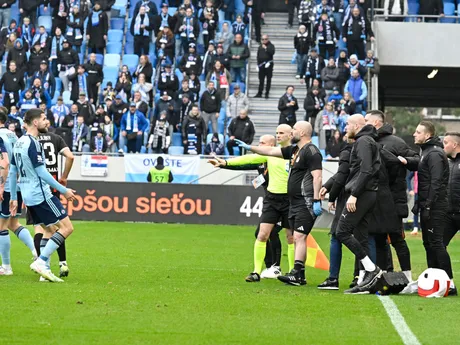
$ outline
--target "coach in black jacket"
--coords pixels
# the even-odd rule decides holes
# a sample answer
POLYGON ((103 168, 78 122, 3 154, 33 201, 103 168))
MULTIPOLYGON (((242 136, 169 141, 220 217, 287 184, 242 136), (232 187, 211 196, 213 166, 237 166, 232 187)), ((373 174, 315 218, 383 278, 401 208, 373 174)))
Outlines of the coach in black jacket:
POLYGON ((269 94, 271 86, 271 82, 273 74, 274 63, 275 47, 269 40, 268 35, 263 35, 261 44, 258 49, 257 56, 257 63, 259 71, 259 87, 258 92, 255 97, 262 97, 264 87, 265 77, 267 80, 265 98, 269 98, 269 94))
MULTIPOLYGON (((422 151, 420 161, 418 168, 418 203, 414 207, 414 212, 421 211, 421 223, 423 242, 426 251, 427 263, 429 268, 439 268, 444 270, 452 280, 453 276, 450 257, 444 245, 443 239, 446 221, 448 207, 447 194, 447 189, 449 178, 449 166, 447 157, 442 148, 442 144, 439 138, 435 136, 435 127, 430 121, 422 121, 417 127, 414 136, 415 144, 419 145, 422 151)), ((411 159, 402 159, 400 161, 409 163, 411 159)))
POLYGON ((219 94, 216 89, 213 81, 209 81, 208 88, 204 92, 201 97, 200 102, 201 115, 207 126, 210 120, 212 124, 213 133, 217 133, 217 120, 220 114, 221 104, 221 98, 219 94))
POLYGON ((373 126, 365 124, 364 116, 357 114, 352 116, 348 119, 347 130, 349 139, 355 139, 355 143, 351 152, 350 159, 350 171, 345 189, 350 194, 337 226, 336 235, 338 240, 349 248, 364 267, 363 278, 358 285, 344 293, 356 293, 367 291, 374 282, 380 277, 382 273, 381 269, 374 264, 369 257, 368 240, 369 223, 372 218, 373 210, 376 202, 379 179, 378 178, 381 166, 379 148, 375 141, 378 137, 377 132, 373 126))

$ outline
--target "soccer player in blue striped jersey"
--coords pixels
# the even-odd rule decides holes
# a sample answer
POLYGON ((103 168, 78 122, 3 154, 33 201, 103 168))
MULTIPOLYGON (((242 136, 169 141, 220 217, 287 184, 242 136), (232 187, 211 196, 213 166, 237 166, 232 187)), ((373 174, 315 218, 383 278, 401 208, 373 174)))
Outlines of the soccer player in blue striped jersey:
MULTIPOLYGON (((0 109, 0 255, 2 259, 2 266, 0 266, 0 275, 12 275, 13 271, 11 267, 10 254, 11 243, 8 229, 14 232, 18 237, 31 251, 35 259, 38 256, 33 245, 33 241, 29 231, 20 224, 17 218, 20 214, 18 212, 15 217, 11 217, 9 209, 10 195, 8 176, 9 167, 13 152, 13 146, 18 139, 15 133, 9 130, 4 126, 7 121, 7 116, 5 112, 0 109)), ((22 205, 22 199, 19 191, 16 197, 22 205)))
POLYGON ((49 240, 38 258, 29 266, 32 270, 51 282, 64 282, 53 274, 49 266, 49 258, 73 231, 73 226, 62 204, 52 193, 50 187, 56 189, 70 201, 75 199, 74 191, 59 184, 46 169, 44 151, 37 138, 40 133, 46 133, 46 115, 41 109, 32 109, 25 112, 24 123, 27 133, 18 140, 14 146, 9 175, 10 189, 11 193, 10 210, 12 217, 16 214, 18 207, 18 201, 16 195, 17 183, 20 187, 24 203, 30 211, 34 224, 41 224, 45 231, 43 238, 49 240))

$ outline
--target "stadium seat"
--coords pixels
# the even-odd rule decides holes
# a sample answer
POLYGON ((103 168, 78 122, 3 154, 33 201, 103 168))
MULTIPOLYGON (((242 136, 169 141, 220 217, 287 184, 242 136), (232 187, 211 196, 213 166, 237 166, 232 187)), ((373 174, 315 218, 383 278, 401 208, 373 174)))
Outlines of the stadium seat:
POLYGON ((51 16, 51 9, 53 9, 49 6, 48 5, 46 12, 44 9, 44 5, 41 5, 39 8, 39 14, 37 15, 42 16, 51 16))
POLYGON ((199 97, 201 97, 204 92, 205 91, 207 87, 205 81, 200 81, 200 90, 199 97))
POLYGON ((218 121, 218 133, 223 135, 223 134, 225 130, 225 123, 221 121, 218 121))
POLYGON ((127 65, 129 69, 132 74, 134 73, 137 67, 139 60, 139 56, 138 56, 134 54, 126 54, 123 56, 122 63, 123 65, 127 65))
POLYGON ((125 20, 124 18, 112 18, 111 21, 110 25, 111 29, 120 30, 124 30, 125 20))
POLYGON ((52 20, 51 16, 40 16, 38 19, 38 26, 44 26, 48 33, 50 33, 52 28, 52 20))
POLYGON ((318 136, 312 136, 311 139, 312 144, 313 144, 318 147, 319 147, 319 140, 318 136))
POLYGON ((109 30, 107 35, 109 43, 110 42, 122 42, 124 33, 123 32, 122 30, 111 30, 113 29, 109 30))
POLYGON ((171 155, 183 155, 184 151, 184 148, 181 146, 170 146, 168 150, 168 154, 171 155))
POLYGON ((59 93, 62 89, 62 82, 60 78, 58 77, 55 78, 56 88, 55 93, 59 93))
MULTIPOLYGON (((410 15, 414 15, 418 14, 419 9, 420 5, 417 3, 410 2, 409 4, 408 2, 408 14, 410 15)), ((412 22, 416 21, 416 18, 408 18, 405 20, 412 22)))
POLYGON ((108 54, 116 54, 121 55, 122 45, 120 42, 108 42, 106 48, 107 55, 108 54))
POLYGON ((120 54, 106 54, 104 58, 104 66, 112 66, 119 67, 120 63, 120 54))
POLYGON ((115 87, 115 84, 118 78, 119 67, 117 66, 105 66, 103 69, 104 76, 104 80, 106 80, 111 81, 114 87, 115 87))
MULTIPOLYGON (((445 16, 455 16, 455 4, 453 3, 444 3, 444 12, 445 16)), ((440 22, 443 23, 455 23, 457 19, 453 18, 440 18, 440 22)))
POLYGON ((125 45, 125 54, 134 54, 134 47, 132 43, 127 41, 125 45))
POLYGON ((177 11, 177 7, 169 7, 168 10, 168 14, 172 16, 174 16, 174 15, 177 11))
POLYGON ((16 7, 11 7, 11 12, 10 19, 14 19, 18 22, 19 22, 20 16, 19 9, 16 7))
POLYGON ((181 71, 177 68, 176 67, 175 74, 178 80, 180 86, 184 77, 181 71))
POLYGON ((73 104, 73 102, 70 98, 71 94, 70 91, 64 91, 62 95, 64 104, 69 105, 73 104))
POLYGON ((171 141, 171 145, 174 146, 181 146, 182 144, 182 137, 181 133, 173 133, 172 136, 171 141))
POLYGON ((103 65, 104 60, 104 56, 101 54, 96 54, 96 62, 101 65, 103 65))

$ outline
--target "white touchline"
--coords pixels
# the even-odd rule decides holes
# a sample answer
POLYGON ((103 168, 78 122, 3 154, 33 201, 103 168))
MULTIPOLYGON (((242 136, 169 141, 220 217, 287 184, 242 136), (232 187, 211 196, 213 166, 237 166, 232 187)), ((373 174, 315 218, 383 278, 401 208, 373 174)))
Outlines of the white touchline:
POLYGON ((388 296, 377 296, 383 305, 392 323, 402 340, 404 345, 422 345, 409 327, 406 322, 393 300, 388 296))

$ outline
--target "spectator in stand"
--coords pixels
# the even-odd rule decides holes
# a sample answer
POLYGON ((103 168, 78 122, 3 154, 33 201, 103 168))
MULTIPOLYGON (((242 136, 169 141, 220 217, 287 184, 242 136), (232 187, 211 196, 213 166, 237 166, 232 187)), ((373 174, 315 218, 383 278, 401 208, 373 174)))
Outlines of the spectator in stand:
POLYGON ((12 105, 16 105, 19 100, 19 92, 24 90, 25 86, 24 81, 24 75, 17 71, 16 64, 14 61, 11 61, 9 65, 9 70, 5 72, 2 76, 0 80, 0 90, 4 91, 1 97, 2 102, 4 106, 9 110, 12 105))
POLYGON ((233 21, 234 17, 235 9, 235 0, 223 0, 223 4, 222 9, 224 11, 225 15, 224 19, 227 21, 233 21))
POLYGON ((271 86, 271 82, 273 74, 274 63, 275 47, 269 40, 268 35, 263 35, 261 44, 258 49, 257 56, 257 62, 259 73, 259 85, 258 92, 255 97, 261 98, 263 92, 265 80, 267 78, 267 82, 265 92, 265 98, 268 99, 271 86))
POLYGON ((188 115, 192 108, 193 103, 190 97, 191 97, 187 92, 182 95, 180 107, 176 113, 177 118, 173 121, 176 123, 175 128, 175 130, 180 132, 181 131, 181 127, 184 120, 188 115))
POLYGON ((197 77, 197 75, 192 71, 189 77, 189 87, 192 93, 197 94, 195 95, 200 95, 201 86, 200 81, 197 77))
POLYGON ((206 146, 204 151, 205 155, 217 155, 219 156, 224 154, 224 145, 220 142, 218 133, 214 133, 211 140, 206 146))
POLYGON ((288 17, 288 24, 286 27, 286 29, 292 29, 293 25, 294 13, 296 8, 298 9, 298 13, 300 13, 300 5, 298 0, 285 0, 286 5, 287 3, 288 17))
MULTIPOLYGON (((318 5, 317 4, 315 9, 316 17, 316 22, 319 22, 321 18, 322 14, 327 14, 328 18, 330 18, 330 21, 335 23, 335 21, 333 17, 333 8, 332 3, 328 0, 321 0, 321 1, 318 5)), ((340 36, 340 35, 341 34, 337 35, 340 36)), ((340 25, 341 21, 339 24, 340 25)))
POLYGON ((366 16, 362 14, 358 8, 354 8, 352 11, 352 15, 344 22, 342 36, 343 34, 343 41, 347 44, 348 54, 357 54, 359 60, 365 60, 365 43, 368 36, 369 36, 371 41, 374 41, 374 34, 372 30, 371 25, 366 16))
POLYGON ((127 77, 126 73, 121 73, 117 82, 115 86, 115 91, 124 98, 122 99, 127 102, 131 100, 131 96, 132 84, 128 77, 127 77))
POLYGON ((136 106, 137 110, 138 110, 148 118, 149 107, 147 103, 146 102, 142 100, 142 96, 140 92, 134 92, 132 102, 136 103, 136 106))
POLYGON ((127 112, 128 108, 128 104, 124 103, 121 96, 117 95, 115 98, 115 102, 113 102, 108 111, 108 114, 119 131, 120 129, 121 118, 122 118, 124 113, 127 112))
POLYGON ((204 56, 203 61, 204 75, 207 76, 209 72, 213 71, 216 53, 214 41, 210 41, 212 42, 209 42, 208 48, 204 56))
POLYGON ((278 106, 278 110, 281 111, 278 124, 287 124, 293 126, 297 121, 296 112, 299 108, 298 102, 296 98, 293 94, 295 88, 291 85, 286 87, 286 92, 279 100, 278 106))
POLYGON ((75 51, 80 53, 83 40, 84 30, 84 20, 85 22, 84 14, 80 10, 78 5, 74 5, 67 19, 67 27, 65 33, 66 38, 70 43, 75 51))
POLYGON ((49 4, 52 9, 51 15, 52 19, 52 23, 53 23, 51 32, 55 32, 55 28, 60 28, 61 32, 65 32, 66 29, 68 16, 70 11, 69 2, 60 0, 49 0, 49 4))
POLYGON ((80 93, 84 93, 86 97, 88 93, 88 85, 87 74, 84 65, 78 65, 76 74, 69 75, 69 79, 72 83, 71 94, 70 98, 73 102, 77 102, 79 98, 80 93))
POLYGON ((102 11, 100 2, 96 1, 94 5, 93 10, 91 14, 88 18, 87 28, 86 31, 89 51, 97 53, 104 54, 104 49, 106 45, 108 29, 108 18, 106 12, 102 11))
POLYGON ((319 90, 315 85, 307 93, 306 97, 304 101, 304 108, 306 112, 305 120, 310 122, 314 126, 318 113, 323 109, 325 102, 323 98, 319 94, 319 90))
POLYGON ((61 127, 65 117, 70 113, 70 110, 68 106, 63 103, 63 98, 64 97, 60 96, 57 99, 57 104, 51 107, 51 113, 52 111, 54 117, 54 121, 56 125, 56 127, 61 127))
MULTIPOLYGON (((419 13, 417 14, 424 15, 432 15, 444 17, 444 5, 442 0, 421 0, 420 3, 419 13)), ((437 18, 425 18, 424 22, 438 22, 437 18)), ((423 20, 419 17, 418 21, 420 22, 423 20)))
POLYGON ((299 30, 294 39, 294 46, 296 50, 296 62, 297 66, 296 79, 299 79, 306 74, 306 68, 308 53, 312 45, 312 40, 310 36, 310 33, 305 25, 300 25, 299 30))
POLYGON ((56 85, 55 78, 52 72, 48 70, 48 62, 44 60, 40 63, 40 70, 33 74, 32 78, 33 80, 38 79, 41 81, 41 85, 43 85, 43 88, 47 91, 51 98, 52 99, 54 98, 55 88, 56 90, 56 85))
POLYGON ((98 89, 104 79, 104 75, 102 66, 96 62, 96 54, 92 53, 89 60, 87 64, 85 64, 85 69, 87 73, 88 87, 88 96, 92 103, 95 104, 97 103, 97 97, 98 89))
POLYGON ((172 97, 168 95, 168 94, 165 90, 161 95, 161 96, 157 101, 155 105, 154 114, 154 118, 158 119, 163 111, 167 113, 168 113, 171 106, 173 106, 174 101, 172 97))
MULTIPOLYGON (((20 32, 20 36, 23 40, 29 47, 32 47, 32 41, 35 34, 35 27, 30 23, 30 19, 31 18, 25 17, 22 25, 18 29, 19 34, 20 32)), ((2 9, 0 6, 0 14, 2 9)), ((0 26, 1 27, 5 27, 6 29, 6 25, 4 26, 0 26)))
POLYGON ((325 150, 328 142, 333 135, 333 131, 336 131, 337 117, 334 111, 333 104, 331 103, 327 103, 323 110, 319 112, 315 120, 314 127, 314 132, 318 135, 319 143, 319 148, 325 150))
POLYGON ((174 29, 176 24, 176 17, 171 16, 168 12, 169 6, 167 3, 163 3, 161 7, 161 10, 159 14, 154 16, 153 21, 153 30, 156 37, 165 27, 166 27, 174 29))
POLYGON ((58 73, 57 66, 57 58, 59 53, 62 49, 62 44, 65 39, 66 39, 62 33, 61 29, 58 27, 56 27, 54 37, 51 38, 51 47, 50 54, 51 68, 52 72, 57 74, 58 73))
POLYGON ((140 92, 142 97, 142 100, 149 104, 154 100, 150 98, 151 96, 151 92, 153 88, 153 84, 146 81, 145 75, 142 72, 138 77, 137 83, 133 84, 132 91, 135 92, 140 92))
POLYGON ((332 1, 333 5, 333 15, 335 23, 338 28, 340 28, 343 22, 344 8, 344 1, 342 0, 334 0, 332 1))
POLYGON ((188 115, 184 120, 182 126, 182 138, 184 146, 184 154, 187 154, 191 153, 189 149, 189 134, 196 136, 195 148, 196 148, 195 154, 201 154, 202 148, 203 137, 207 132, 207 125, 201 116, 199 110, 198 105, 194 104, 192 107, 192 109, 188 115))
POLYGON ((202 24, 202 29, 201 33, 202 35, 205 48, 206 49, 208 48, 209 42, 214 40, 217 27, 219 20, 218 12, 213 5, 213 0, 206 0, 199 19, 202 24))
POLYGON ((177 22, 175 31, 180 35, 184 52, 189 48, 191 43, 195 43, 199 35, 200 31, 199 21, 193 16, 193 11, 191 8, 187 8, 185 13, 185 17, 182 18, 182 20, 177 22))
POLYGON ((159 79, 157 89, 162 93, 167 92, 169 96, 171 96, 175 100, 177 96, 177 92, 179 88, 179 84, 178 80, 175 75, 174 71, 172 69, 172 65, 168 63, 167 62, 164 66, 164 70, 161 74, 159 79))
POLYGON ((249 101, 247 96, 242 92, 241 93, 240 85, 236 84, 234 87, 234 94, 230 95, 227 101, 226 110, 226 123, 227 123, 238 116, 243 109, 247 113, 249 109, 249 101))
MULTIPOLYGON (((19 102, 17 103, 21 117, 23 118, 26 112, 30 109, 38 108, 41 101, 37 98, 35 98, 31 89, 27 89, 22 93, 21 94, 19 102)), ((11 113, 15 114, 17 112, 13 111, 13 105, 11 108, 11 113)), ((16 111, 16 107, 14 107, 16 111)))
POLYGON ((88 126, 84 122, 84 118, 82 114, 78 114, 76 123, 72 129, 72 152, 89 152, 89 145, 87 144, 89 132, 88 126))
POLYGON ((333 56, 331 56, 328 61, 328 65, 321 71, 321 80, 322 80, 324 84, 324 88, 326 92, 326 98, 330 98, 329 97, 333 92, 334 88, 338 88, 340 86, 339 75, 339 70, 336 66, 335 64, 335 60, 333 56))
POLYGON ((386 21, 393 22, 403 22, 408 13, 408 1, 406 0, 385 0, 384 3, 384 15, 386 16, 390 15, 399 16, 397 17, 388 17, 387 16, 386 21))
POLYGON ((367 88, 366 84, 359 74, 358 70, 354 69, 351 73, 351 77, 345 86, 345 92, 349 92, 356 103, 356 113, 362 113, 366 110, 365 103, 368 95, 367 88))
POLYGON ((49 40, 51 39, 48 34, 44 26, 40 26, 38 31, 34 36, 32 40, 32 44, 34 44, 37 42, 39 42, 42 48, 48 49, 49 40))
POLYGON ((243 41, 243 36, 240 34, 236 34, 234 43, 230 46, 227 54, 230 61, 230 71, 232 78, 234 82, 244 83, 246 76, 246 63, 250 56, 249 48, 243 41))
MULTIPOLYGON (((227 143, 227 147, 229 155, 233 156, 234 152, 233 148, 239 144, 234 140, 236 139, 241 140, 247 144, 251 144, 254 138, 255 132, 254 126, 252 122, 249 118, 246 110, 241 110, 239 116, 233 118, 228 128, 229 141, 227 143)), ((243 150, 240 148, 240 155, 243 155, 243 150)))
POLYGON ((226 101, 229 96, 229 87, 232 81, 230 73, 226 70, 224 66, 217 60, 214 65, 213 70, 209 72, 206 78, 206 83, 208 86, 210 81, 213 81, 216 89, 221 101, 226 101))
POLYGON ((44 114, 45 112, 46 117, 50 123, 50 126, 54 128, 55 126, 54 117, 50 109, 48 108, 46 103, 45 102, 41 102, 39 105, 39 107, 44 114))
POLYGON ((352 71, 356 69, 359 73, 362 78, 364 78, 367 72, 367 69, 360 63, 356 54, 352 54, 350 57, 349 64, 349 71, 351 76, 352 71))
POLYGON ((338 159, 344 144, 342 135, 340 131, 339 130, 335 130, 333 135, 329 140, 326 147, 326 151, 327 159, 338 159))
POLYGON ((316 48, 311 48, 310 53, 307 58, 306 68, 306 72, 304 77, 301 81, 301 83, 305 83, 307 90, 313 86, 313 80, 321 78, 321 72, 324 67, 324 62, 323 57, 319 56, 316 48))
POLYGON ((99 105, 96 110, 93 117, 93 121, 91 131, 93 137, 98 128, 102 128, 103 122, 104 124, 104 119, 107 114, 103 106, 101 105, 99 105))
MULTIPOLYGON (((37 10, 40 5, 43 2, 40 0, 19 0, 18 6, 21 20, 21 24, 26 16, 27 17, 30 18, 32 24, 35 26, 37 22, 37 10)), ((45 2, 45 9, 47 9, 47 6, 48 2, 45 2)))
MULTIPOLYGON (((172 30, 175 35, 176 38, 178 37, 179 33, 178 30, 180 26, 179 23, 183 23, 183 21, 186 15, 186 9, 184 5, 180 5, 177 12, 174 14, 173 18, 175 22, 175 26, 171 27, 172 30)), ((183 48, 183 43, 182 36, 181 38, 179 35, 180 39, 176 39, 176 43, 175 50, 176 54, 176 57, 182 56, 187 50, 183 48)))
POLYGON ((236 34, 239 34, 243 36, 244 37, 246 30, 246 25, 243 20, 243 16, 240 14, 239 13, 236 17, 235 23, 234 21, 232 24, 232 33, 235 37, 236 34))
POLYGON ((308 0, 300 0, 299 10, 298 11, 298 15, 299 23, 304 25, 306 26, 308 31, 310 31, 311 25, 315 23, 315 11, 316 1, 308 0))
POLYGON ((338 122, 337 127, 342 134, 345 134, 346 132, 347 123, 348 119, 350 116, 345 110, 341 110, 339 111, 338 122))
POLYGON ((136 105, 134 102, 130 102, 129 111, 124 114, 121 120, 121 132, 122 136, 127 140, 127 153, 139 153, 141 149, 143 140, 143 135, 148 129, 149 124, 144 115, 136 109, 136 105))
POLYGON ((320 16, 318 21, 314 27, 313 35, 319 47, 320 55, 323 59, 330 58, 335 58, 336 43, 340 37, 340 31, 337 27, 333 19, 333 17, 329 17, 328 13, 323 12, 320 16))
POLYGON ((27 55, 28 47, 24 45, 23 40, 19 38, 15 40, 14 47, 8 51, 8 52, 6 63, 7 67, 11 61, 15 61, 16 62, 17 70, 19 74, 24 75, 27 71, 27 55))
POLYGON ((106 138, 105 138, 103 130, 99 128, 96 133, 98 134, 91 139, 90 148, 91 152, 98 153, 104 153, 106 152, 108 147, 106 138))
POLYGON ((77 123, 77 119, 79 111, 78 110, 78 106, 77 104, 73 104, 70 109, 70 113, 66 115, 62 123, 62 127, 64 128, 73 129, 75 124, 77 123))
POLYGON ((361 16, 366 16, 366 13, 361 5, 356 3, 356 0, 350 0, 349 3, 344 12, 344 15, 342 23, 342 27, 346 24, 352 15, 352 12, 354 8, 358 8, 360 11, 361 16))
POLYGON ((189 80, 188 78, 184 78, 181 83, 181 88, 178 93, 178 99, 181 100, 184 94, 187 94, 192 102, 197 102, 198 100, 198 94, 195 94, 189 87, 189 80))
POLYGON ((51 98, 49 94, 46 89, 42 86, 41 81, 39 78, 35 78, 37 79, 33 79, 32 85, 30 89, 31 89, 33 97, 37 99, 40 103, 44 102, 43 103, 47 104, 48 107, 51 107, 51 98))
POLYGON ((22 130, 23 126, 23 114, 19 113, 16 106, 12 106, 8 115, 8 118, 6 124, 5 122, 5 126, 8 126, 8 128, 13 127, 13 131, 14 131, 17 137, 21 137, 23 134, 22 130))
POLYGON ((149 46, 151 39, 151 33, 153 29, 153 23, 154 21, 152 15, 146 12, 146 6, 141 6, 137 15, 133 17, 131 23, 130 32, 134 37, 134 54, 139 55, 145 54, 149 54, 149 46))
POLYGON ((339 56, 336 61, 336 65, 339 70, 339 75, 340 91, 343 92, 343 89, 346 82, 349 79, 350 75, 350 66, 348 58, 346 49, 341 49, 339 53, 339 56))
POLYGON ((148 56, 149 55, 142 55, 139 59, 139 63, 133 75, 134 78, 139 78, 140 74, 144 74, 145 81, 148 83, 152 83, 153 71, 153 67, 148 56))
POLYGON ((234 36, 227 22, 223 22, 221 30, 220 32, 216 34, 215 42, 219 45, 219 44, 222 45, 223 49, 223 54, 225 54, 228 50, 228 49, 233 42, 234 40, 234 36))
POLYGON ((372 50, 368 50, 366 58, 364 62, 363 66, 370 71, 371 75, 371 77, 375 75, 378 75, 380 71, 380 66, 378 60, 379 59, 374 56, 374 52, 372 50))
POLYGON ((78 110, 79 114, 83 115, 85 122, 85 124, 89 126, 93 125, 95 116, 95 108, 93 104, 90 104, 88 100, 87 101, 87 96, 84 92, 80 92, 79 97, 79 98, 75 104, 78 106, 78 110))
POLYGON ((201 115, 206 125, 208 125, 211 120, 213 133, 217 133, 217 120, 220 114, 221 104, 222 99, 221 98, 215 87, 215 83, 210 80, 207 88, 204 92, 201 97, 200 102, 201 115))
POLYGON ((79 63, 79 58, 78 53, 71 48, 70 43, 66 40, 64 40, 62 45, 63 47, 58 56, 57 63, 58 68, 59 72, 59 77, 62 82, 62 91, 69 91, 69 78, 76 73, 76 68, 79 63))
POLYGON ((337 86, 333 88, 332 93, 327 100, 328 102, 332 102, 336 111, 339 111, 341 103, 341 101, 343 98, 344 97, 340 94, 340 90, 337 86))
POLYGON ((175 56, 175 40, 174 35, 171 30, 169 26, 166 24, 163 26, 161 31, 157 34, 156 47, 157 45, 157 54, 161 56, 160 52, 162 52, 164 56, 168 57, 171 61, 173 61, 175 56))
POLYGON ((246 6, 245 13, 247 18, 250 12, 252 18, 253 26, 254 26, 256 42, 260 43, 261 35, 261 20, 264 19, 265 13, 266 0, 242 0, 246 6))
POLYGON ((2 0, 1 2, 0 0, 1 5, 0 6, 0 28, 6 27, 8 24, 10 20, 11 16, 11 6, 17 1, 15 0, 2 0))
POLYGON ((227 70, 231 69, 230 68, 230 61, 227 54, 225 53, 224 52, 224 47, 222 44, 218 44, 217 47, 216 54, 214 58, 215 61, 220 61, 222 65, 224 65, 227 70))
POLYGON ((117 151, 117 143, 119 139, 119 134, 118 129, 113 123, 110 116, 106 115, 104 119, 103 129, 109 152, 113 153, 117 151))
POLYGON ((162 111, 158 119, 153 121, 149 135, 148 146, 152 149, 153 153, 167 153, 168 148, 170 143, 170 137, 171 133, 169 131, 169 125, 166 112, 162 111))
POLYGON ((108 81, 110 82, 107 82, 106 86, 103 91, 103 98, 105 99, 106 103, 108 99, 112 101, 115 100, 116 93, 113 87, 112 82, 108 81))
POLYGON ((12 48, 16 39, 18 38, 19 34, 19 29, 18 29, 16 24, 16 20, 12 19, 9 26, 7 27, 2 28, 0 34, 0 57, 3 58, 4 54, 8 52, 8 50, 12 48))
POLYGON ((42 48, 39 42, 36 42, 33 46, 30 52, 29 58, 28 69, 28 76, 32 76, 40 70, 40 64, 44 61, 48 64, 49 57, 48 53, 46 49, 42 48))
POLYGON ((340 102, 340 112, 344 111, 347 115, 352 115, 356 113, 356 103, 351 93, 349 92, 345 92, 343 98, 340 102))
POLYGON ((188 52, 182 58, 179 65, 179 70, 183 73, 184 77, 186 76, 190 76, 192 72, 199 76, 202 72, 203 67, 201 57, 197 54, 196 49, 196 44, 192 42, 189 45, 188 52))

